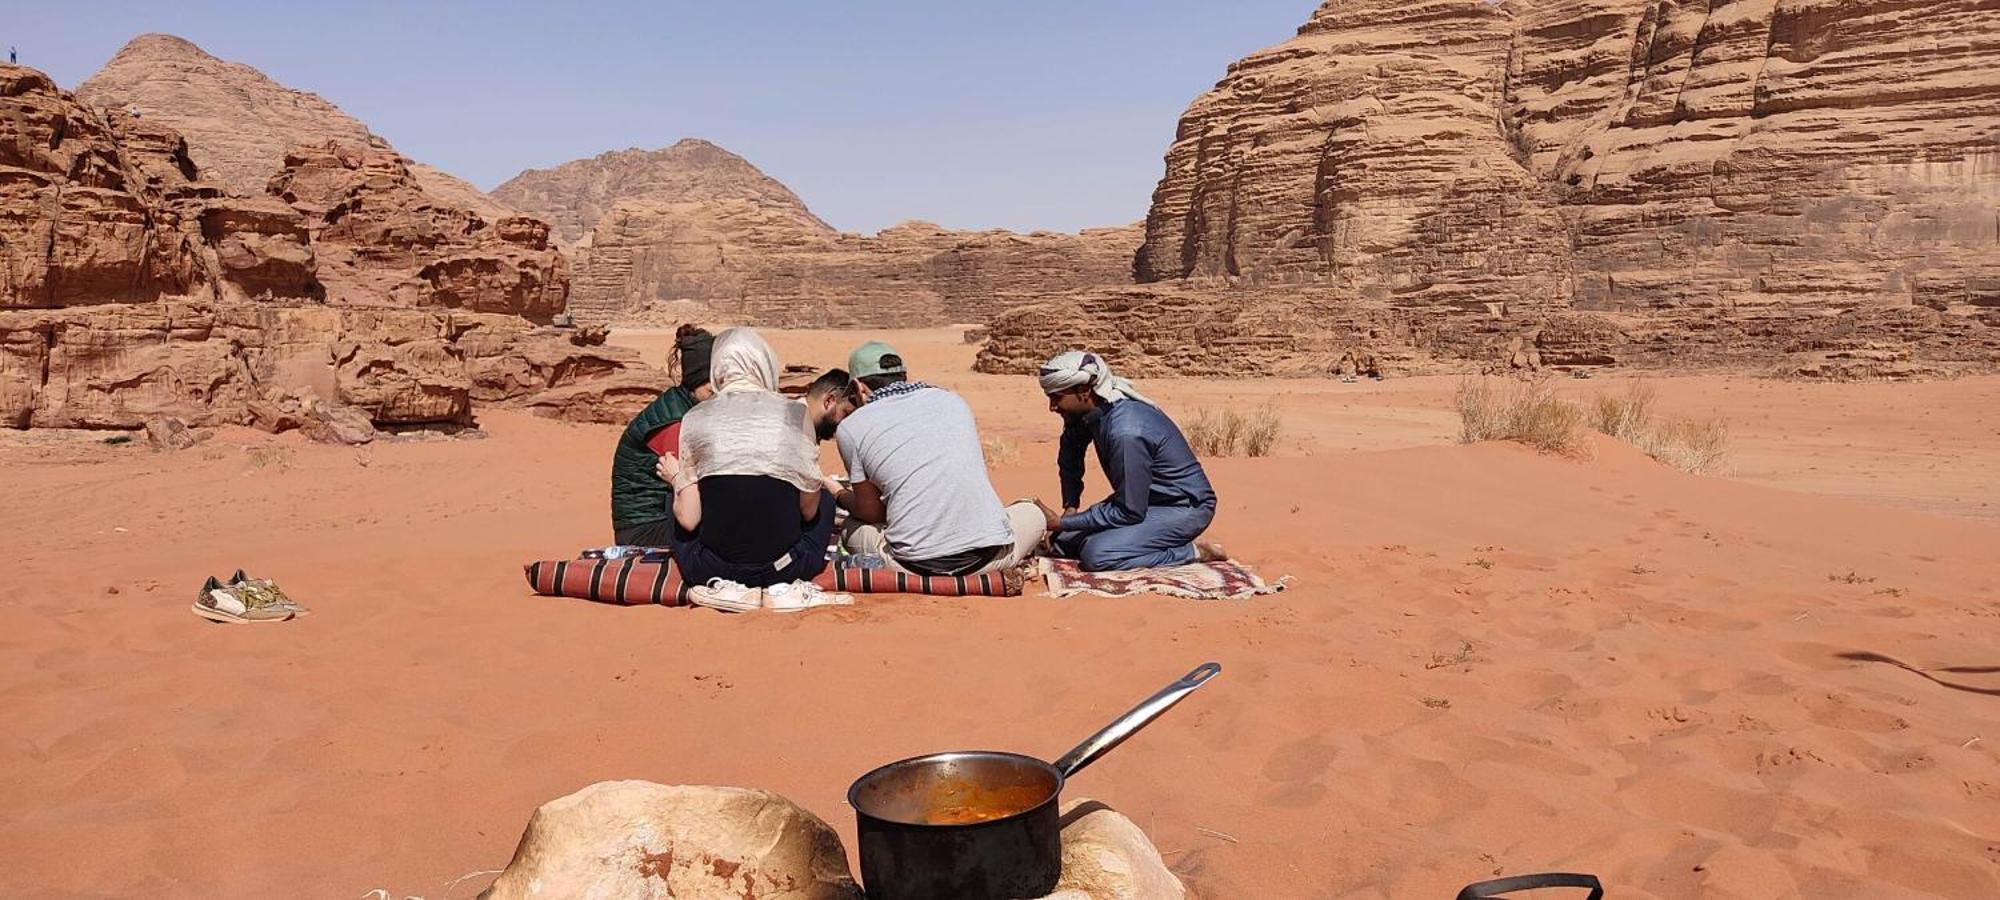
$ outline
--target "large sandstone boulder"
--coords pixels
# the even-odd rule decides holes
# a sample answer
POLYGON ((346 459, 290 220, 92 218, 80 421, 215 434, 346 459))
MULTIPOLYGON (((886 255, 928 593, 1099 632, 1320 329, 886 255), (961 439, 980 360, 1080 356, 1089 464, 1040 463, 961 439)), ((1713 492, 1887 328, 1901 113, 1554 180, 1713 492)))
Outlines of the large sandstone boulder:
POLYGON ((774 793, 737 788, 660 785, 639 780, 598 783, 543 805, 534 813, 509 865, 481 896, 482 900, 530 900, 534 898, 617 898, 635 900, 651 898, 781 898, 788 900, 858 900, 862 896, 849 872, 839 836, 825 822, 774 793))
POLYGON ((290 206, 269 198, 221 198, 202 204, 199 214, 200 233, 213 252, 213 270, 230 297, 246 299, 312 299, 319 295, 315 259, 305 218, 290 206))

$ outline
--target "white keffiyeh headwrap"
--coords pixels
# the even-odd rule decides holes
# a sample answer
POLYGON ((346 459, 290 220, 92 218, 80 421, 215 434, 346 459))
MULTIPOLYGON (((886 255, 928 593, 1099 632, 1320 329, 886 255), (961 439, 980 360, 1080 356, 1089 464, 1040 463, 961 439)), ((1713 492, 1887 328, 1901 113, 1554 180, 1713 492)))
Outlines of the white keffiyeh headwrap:
POLYGON ((1126 399, 1131 399, 1157 406, 1148 398, 1139 393, 1130 381, 1114 375, 1105 361, 1096 354, 1083 351, 1068 351, 1051 359, 1040 367, 1039 378, 1041 389, 1047 395, 1081 386, 1089 386, 1096 395, 1108 402, 1114 403, 1126 399))

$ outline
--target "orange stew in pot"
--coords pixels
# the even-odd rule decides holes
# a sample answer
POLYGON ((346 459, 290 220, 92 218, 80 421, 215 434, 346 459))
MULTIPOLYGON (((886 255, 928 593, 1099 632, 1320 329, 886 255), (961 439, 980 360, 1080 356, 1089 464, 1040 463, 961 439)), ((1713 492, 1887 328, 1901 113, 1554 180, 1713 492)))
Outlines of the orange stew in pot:
POLYGON ((1034 808, 1049 797, 1047 789, 1031 785, 988 786, 973 781, 951 780, 938 783, 930 792, 923 819, 926 825, 968 825, 1004 818, 1034 808))

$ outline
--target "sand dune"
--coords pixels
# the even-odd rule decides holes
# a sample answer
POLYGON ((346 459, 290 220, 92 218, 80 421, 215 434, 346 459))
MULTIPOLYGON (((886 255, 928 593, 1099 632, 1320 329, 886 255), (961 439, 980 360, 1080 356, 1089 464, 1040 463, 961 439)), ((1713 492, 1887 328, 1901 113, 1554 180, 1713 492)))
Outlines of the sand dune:
MULTIPOLYGON (((1441 897, 1482 876, 1555 868, 1599 872, 1619 897, 2000 896, 2000 655, 2000 528, 1978 518, 1999 481, 1990 420, 1940 413, 1896 439, 1885 430, 1924 415, 1897 397, 1965 411, 1996 391, 1991 380, 1908 386, 1814 387, 1707 379, 1668 385, 1664 402, 1700 412, 1739 391, 1742 478, 1691 478, 1608 441, 1584 464, 1501 445, 1450 446, 1450 416, 1430 399, 1391 399, 1394 386, 1163 384, 1170 406, 1266 395, 1285 409, 1292 436, 1280 457, 1212 463, 1224 499, 1216 534, 1268 575, 1295 574, 1297 589, 1253 601, 866 598, 860 606, 784 617, 732 617, 700 610, 626 609, 528 596, 519 563, 603 541, 609 444, 615 431, 489 412, 490 439, 332 449, 235 429, 180 455, 43 438, 0 445, 10 502, 0 509, 0 722, 0 895, 83 896, 471 896, 507 859, 529 812, 542 801, 609 777, 760 786, 784 793, 853 836, 844 787, 873 764, 938 748, 991 747, 1054 755, 1164 680, 1207 658, 1224 662, 1225 676, 1077 780, 1147 829, 1177 873, 1206 898, 1441 897), (186 612, 200 578, 241 566, 278 578, 316 611, 307 620, 255 629, 210 626, 186 612), (1809 450, 1786 468, 1779 434, 1817 425, 1809 450)), ((995 446, 1002 494, 1053 493, 1053 424, 1027 385, 965 373, 962 348, 931 340, 905 349, 970 395, 995 446)), ((785 335, 788 357, 834 362, 854 335, 785 335)))

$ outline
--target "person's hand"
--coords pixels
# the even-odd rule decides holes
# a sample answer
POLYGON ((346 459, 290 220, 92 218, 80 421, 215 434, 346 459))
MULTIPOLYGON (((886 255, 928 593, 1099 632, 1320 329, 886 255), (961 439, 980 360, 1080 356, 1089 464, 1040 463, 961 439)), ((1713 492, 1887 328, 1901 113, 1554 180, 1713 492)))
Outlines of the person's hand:
POLYGON ((656 474, 662 481, 672 484, 683 470, 682 463, 674 453, 668 453, 660 456, 656 465, 656 474))
POLYGON ((823 488, 829 493, 836 497, 848 487, 832 476, 822 473, 820 480, 823 488))
POLYGON ((1070 506, 1065 508, 1061 511, 1061 515, 1065 517, 1076 514, 1080 511, 1078 507, 1070 506))
POLYGON ((1052 532, 1057 531, 1061 518, 1061 514, 1047 505, 1037 497, 1033 502, 1045 517, 1047 531, 1052 532))

